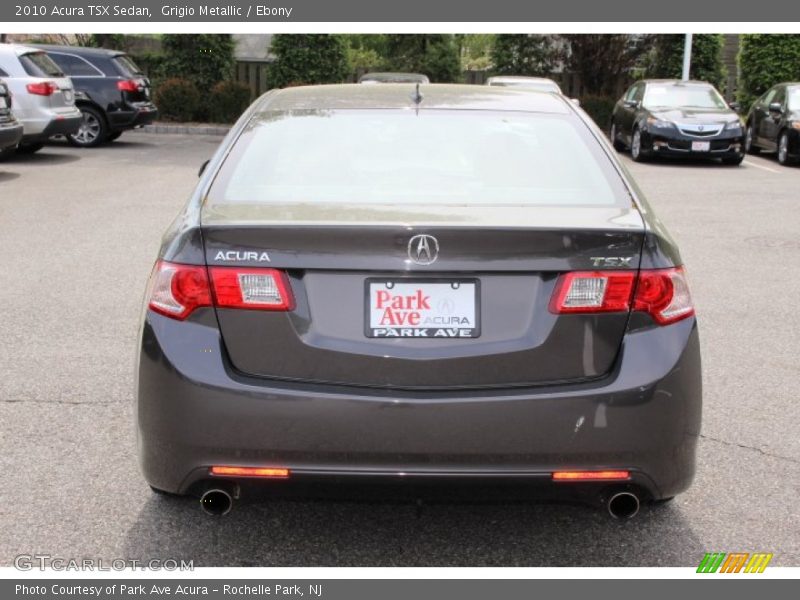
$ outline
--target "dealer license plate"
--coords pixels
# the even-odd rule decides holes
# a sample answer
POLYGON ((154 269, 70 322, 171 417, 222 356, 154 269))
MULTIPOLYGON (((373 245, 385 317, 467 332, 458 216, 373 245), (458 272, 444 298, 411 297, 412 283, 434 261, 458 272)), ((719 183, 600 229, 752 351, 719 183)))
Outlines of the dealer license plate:
POLYGON ((366 283, 365 335, 372 338, 476 338, 480 336, 479 281, 474 279, 442 280, 402 280, 368 279, 366 283))

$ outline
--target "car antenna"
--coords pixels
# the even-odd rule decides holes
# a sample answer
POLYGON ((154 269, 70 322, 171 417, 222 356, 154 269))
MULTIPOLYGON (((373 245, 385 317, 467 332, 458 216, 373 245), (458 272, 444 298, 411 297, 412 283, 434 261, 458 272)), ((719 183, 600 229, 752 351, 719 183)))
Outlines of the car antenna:
POLYGON ((422 94, 420 92, 420 84, 418 81, 416 84, 415 91, 412 95, 412 99, 414 103, 418 105, 422 102, 423 98, 422 94))

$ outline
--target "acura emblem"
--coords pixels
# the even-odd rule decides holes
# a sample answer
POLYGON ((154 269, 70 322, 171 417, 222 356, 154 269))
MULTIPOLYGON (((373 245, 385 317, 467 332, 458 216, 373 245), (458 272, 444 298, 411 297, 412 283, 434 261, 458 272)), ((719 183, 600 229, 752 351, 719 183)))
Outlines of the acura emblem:
POLYGON ((431 264, 437 260, 439 252, 439 245, 437 239, 431 235, 421 234, 412 237, 409 241, 408 248, 408 255, 410 260, 414 263, 421 265, 427 265, 431 264))
POLYGON ((699 125, 698 127, 698 131, 704 131, 704 125, 699 125))

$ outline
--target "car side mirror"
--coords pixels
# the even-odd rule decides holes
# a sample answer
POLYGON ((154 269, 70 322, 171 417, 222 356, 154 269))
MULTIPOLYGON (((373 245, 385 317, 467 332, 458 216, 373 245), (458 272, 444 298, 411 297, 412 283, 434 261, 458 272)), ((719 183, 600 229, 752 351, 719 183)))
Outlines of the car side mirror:
POLYGON ((777 114, 781 114, 782 112, 782 107, 781 103, 777 102, 772 102, 771 104, 770 102, 768 109, 770 113, 777 114))
POLYGON ((634 100, 626 100, 624 103, 625 106, 629 108, 638 108, 639 104, 639 102, 634 100))
POLYGON ((575 105, 579 107, 580 105, 580 100, 577 98, 571 98, 571 100, 575 105))
POLYGON ((199 169, 198 173, 198 177, 201 177, 208 165, 211 159, 207 159, 209 160, 204 161, 199 169))
POLYGON ((730 108, 734 111, 738 112, 741 108, 741 106, 738 102, 734 101, 733 101, 728 104, 730 108))

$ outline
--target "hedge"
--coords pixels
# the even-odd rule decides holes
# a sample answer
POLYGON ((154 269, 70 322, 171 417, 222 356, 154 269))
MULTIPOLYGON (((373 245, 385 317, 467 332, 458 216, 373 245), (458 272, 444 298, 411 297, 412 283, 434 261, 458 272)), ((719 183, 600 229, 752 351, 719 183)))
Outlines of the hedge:
POLYGON ((159 110, 162 119, 183 122, 195 120, 201 111, 201 97, 198 89, 190 80, 178 78, 173 78, 163 81, 155 90, 155 102, 159 110))
POLYGON ((743 109, 747 110, 756 99, 775 84, 786 81, 800 81, 800 34, 748 34, 742 36, 739 58, 740 76, 740 84, 738 92, 738 99, 743 109))

